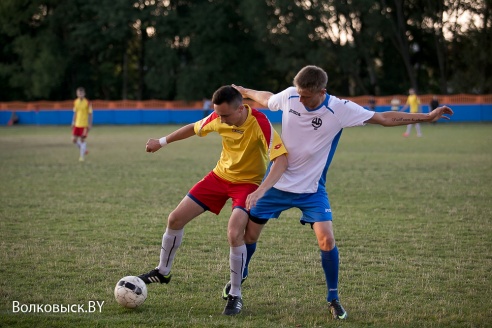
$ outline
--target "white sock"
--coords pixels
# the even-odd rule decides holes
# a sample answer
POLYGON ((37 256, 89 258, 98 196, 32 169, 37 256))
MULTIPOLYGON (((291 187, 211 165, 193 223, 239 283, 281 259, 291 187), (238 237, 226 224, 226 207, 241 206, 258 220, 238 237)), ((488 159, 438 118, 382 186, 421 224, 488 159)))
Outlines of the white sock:
POLYGON ((81 146, 81 141, 77 139, 76 144, 76 145, 80 150, 81 146))
POLYGON ((229 294, 241 297, 241 283, 247 252, 246 246, 244 243, 242 246, 234 247, 230 247, 230 274, 231 288, 229 294))
POLYGON ((406 134, 410 134, 412 127, 413 124, 409 124, 408 126, 407 124, 406 134))
POLYGON ((87 144, 85 143, 87 142, 81 142, 80 145, 80 157, 84 157, 86 149, 87 144))
POLYGON ((415 125, 418 137, 419 136, 421 136, 420 123, 416 123, 415 125))
POLYGON ((160 253, 160 262, 157 268, 161 274, 166 275, 170 273, 173 261, 177 250, 181 244, 184 232, 184 229, 178 230, 174 230, 168 228, 167 227, 162 239, 162 245, 160 253))

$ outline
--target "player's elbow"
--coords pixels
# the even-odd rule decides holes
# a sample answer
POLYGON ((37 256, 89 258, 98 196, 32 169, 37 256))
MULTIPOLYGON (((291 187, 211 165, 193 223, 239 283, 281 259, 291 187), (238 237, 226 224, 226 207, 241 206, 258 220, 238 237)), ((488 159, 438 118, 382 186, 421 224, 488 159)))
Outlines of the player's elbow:
POLYGON ((386 112, 379 115, 379 124, 383 126, 384 127, 392 127, 402 125, 403 125, 404 118, 400 116, 402 115, 396 115, 395 117, 394 113, 390 112, 386 112))
POLYGON ((365 123, 376 124, 386 127, 394 126, 395 124, 394 119, 391 118, 389 114, 388 116, 387 113, 376 113, 370 120, 365 123))
POLYGON ((381 126, 386 127, 391 127, 395 126, 394 122, 392 120, 386 119, 380 123, 381 126))

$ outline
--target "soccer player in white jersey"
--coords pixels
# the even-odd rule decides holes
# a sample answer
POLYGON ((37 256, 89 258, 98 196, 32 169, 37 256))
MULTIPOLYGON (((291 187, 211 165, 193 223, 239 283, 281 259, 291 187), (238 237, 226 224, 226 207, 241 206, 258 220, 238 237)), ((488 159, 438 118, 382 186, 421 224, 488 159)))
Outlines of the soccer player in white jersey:
MULTIPOLYGON (((246 205, 250 212, 250 217, 245 234, 247 257, 242 281, 248 276, 248 264, 256 248, 256 242, 265 223, 272 218, 278 218, 282 211, 292 208, 299 208, 302 213, 300 220, 302 224, 309 223, 314 231, 321 253, 321 262, 324 272, 328 291, 327 298, 330 310, 334 319, 347 319, 347 313, 340 303, 338 293, 339 253, 335 241, 332 224, 332 213, 325 186, 326 175, 340 138, 343 128, 364 125, 368 123, 386 126, 398 126, 421 122, 433 122, 441 118, 450 119, 443 114, 453 115, 453 111, 445 106, 437 108, 429 114, 417 113, 388 112, 378 113, 367 110, 351 101, 340 99, 327 93, 326 88, 328 77, 325 71, 315 66, 306 66, 298 72, 293 81, 294 87, 290 87, 276 95, 266 91, 258 91, 233 85, 244 97, 252 99, 273 111, 282 110, 282 140, 289 153, 287 157, 288 164, 286 170, 276 184, 267 191, 248 198, 246 205)), ((224 288, 225 296, 230 287, 228 283, 224 288)))

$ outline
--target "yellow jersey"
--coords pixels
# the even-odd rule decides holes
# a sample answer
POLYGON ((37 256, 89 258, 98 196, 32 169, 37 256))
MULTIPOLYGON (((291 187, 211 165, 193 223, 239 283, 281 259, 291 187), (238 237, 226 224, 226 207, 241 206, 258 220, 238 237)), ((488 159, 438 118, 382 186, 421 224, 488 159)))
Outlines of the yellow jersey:
POLYGON ((83 98, 84 99, 77 98, 74 102, 74 106, 73 110, 75 114, 75 122, 74 126, 76 127, 80 127, 85 128, 89 126, 89 114, 92 114, 92 108, 91 103, 87 100, 89 99, 83 98))
POLYGON ((418 99, 417 95, 413 94, 408 96, 406 104, 409 105, 410 109, 410 113, 418 113, 419 111, 420 100, 418 99))
POLYGON ((213 112, 208 116, 194 124, 194 132, 200 137, 204 137, 209 133, 215 131, 222 137, 222 150, 219 161, 212 171, 221 178, 233 183, 253 183, 259 185, 264 177, 268 162, 283 154, 287 154, 287 151, 279 135, 272 126, 266 115, 247 105, 244 105, 248 111, 248 115, 246 121, 240 126, 230 126, 220 121, 220 116, 213 112))

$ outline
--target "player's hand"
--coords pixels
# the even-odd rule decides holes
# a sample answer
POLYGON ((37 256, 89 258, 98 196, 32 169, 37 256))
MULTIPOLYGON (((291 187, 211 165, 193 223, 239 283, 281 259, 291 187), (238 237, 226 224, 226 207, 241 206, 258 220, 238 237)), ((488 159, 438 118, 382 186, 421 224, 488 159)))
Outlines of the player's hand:
POLYGON ((247 196, 246 203, 246 210, 250 211, 249 210, 253 207, 256 206, 257 201, 265 194, 266 190, 260 188, 255 191, 247 196))
POLYGON ((428 114, 431 120, 430 121, 430 122, 434 122, 440 119, 441 118, 449 120, 450 118, 444 115, 453 115, 454 113, 452 109, 446 106, 440 106, 442 107, 438 107, 428 114))
POLYGON ((242 96, 245 97, 246 97, 246 93, 247 89, 241 86, 238 86, 234 84, 231 85, 231 86, 241 93, 242 96))
POLYGON ((150 139, 147 141, 146 148, 146 152, 150 152, 153 153, 157 151, 161 148, 162 148, 161 143, 160 145, 159 139, 150 139))

